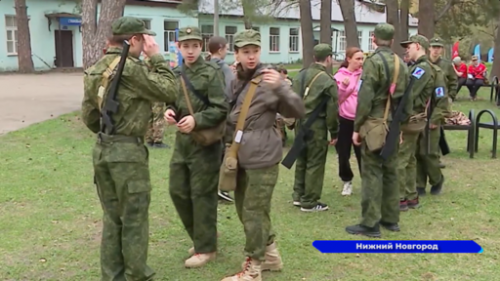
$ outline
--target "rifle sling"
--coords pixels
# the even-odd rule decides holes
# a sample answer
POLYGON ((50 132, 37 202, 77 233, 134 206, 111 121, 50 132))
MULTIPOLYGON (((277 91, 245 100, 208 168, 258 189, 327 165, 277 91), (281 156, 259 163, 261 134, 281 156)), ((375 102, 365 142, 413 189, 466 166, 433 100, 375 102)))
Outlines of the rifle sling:
POLYGON ((308 130, 317 119, 324 108, 330 97, 326 96, 321 101, 314 109, 310 116, 302 126, 300 126, 300 132, 308 130))

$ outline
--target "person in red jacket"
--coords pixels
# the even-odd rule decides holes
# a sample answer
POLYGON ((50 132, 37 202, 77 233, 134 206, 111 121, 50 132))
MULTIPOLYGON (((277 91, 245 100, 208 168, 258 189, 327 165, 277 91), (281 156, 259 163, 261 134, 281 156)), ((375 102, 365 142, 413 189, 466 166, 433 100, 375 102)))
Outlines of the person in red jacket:
POLYGON ((455 72, 458 77, 458 81, 457 96, 462 86, 466 85, 467 79, 467 75, 468 73, 466 64, 462 62, 460 57, 455 57, 453 60, 453 64, 455 72))
POLYGON ((472 100, 476 100, 476 98, 477 92, 482 85, 484 85, 486 70, 487 70, 484 64, 480 63, 477 56, 472 56, 472 62, 468 69, 468 79, 466 83, 466 85, 470 92, 470 96, 472 100))

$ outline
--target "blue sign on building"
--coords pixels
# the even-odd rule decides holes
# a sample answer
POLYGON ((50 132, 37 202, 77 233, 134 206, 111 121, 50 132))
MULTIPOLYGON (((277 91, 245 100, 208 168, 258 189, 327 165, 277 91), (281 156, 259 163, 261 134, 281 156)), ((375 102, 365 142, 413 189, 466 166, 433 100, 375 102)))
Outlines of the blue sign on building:
POLYGON ((60 25, 73 26, 81 26, 81 18, 59 18, 59 23, 60 25))

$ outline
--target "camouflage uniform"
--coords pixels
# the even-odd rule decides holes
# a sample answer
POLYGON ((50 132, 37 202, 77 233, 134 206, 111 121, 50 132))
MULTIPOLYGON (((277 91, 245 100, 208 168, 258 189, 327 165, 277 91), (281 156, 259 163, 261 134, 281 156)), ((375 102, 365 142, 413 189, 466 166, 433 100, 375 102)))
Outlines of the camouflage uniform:
MULTIPOLYGON (((235 204, 239 219, 243 225, 246 239, 245 250, 246 259, 241 273, 223 279, 223 281, 262 281, 261 270, 280 270, 282 266, 281 258, 274 242, 274 235, 272 231, 270 214, 272 197, 278 178, 279 164, 282 158, 281 139, 279 133, 273 126, 277 113, 288 118, 302 118, 304 113, 304 106, 299 96, 294 93, 286 82, 282 81, 281 85, 274 89, 263 83, 258 86, 250 106, 247 119, 243 131, 243 135, 238 154, 238 164, 237 187, 235 193, 235 204)), ((237 79, 233 80, 231 87, 233 91, 230 99, 233 106, 229 115, 225 143, 232 143, 239 114, 249 86, 246 82, 254 77, 260 76, 265 67, 260 64, 256 66, 255 71, 245 71, 240 64, 237 68, 237 79), (243 86, 245 87, 237 97, 235 93, 243 86)), ((236 34, 234 39, 235 47, 240 48, 251 45, 260 47, 261 37, 259 32, 252 30, 246 30, 236 34)))
MULTIPOLYGON (((171 104, 176 100, 177 82, 162 54, 156 54, 151 57, 151 62, 155 67, 155 71, 151 71, 137 58, 130 54, 125 65, 117 96, 119 107, 118 112, 111 117, 115 125, 115 133, 111 135, 100 132, 100 107, 98 94, 104 72, 121 53, 121 48, 110 47, 102 58, 94 65, 85 71, 84 82, 84 98, 82 104, 82 120, 91 131, 98 134, 98 140, 93 149, 93 163, 97 190, 103 211, 103 227, 101 245, 101 260, 102 280, 130 280, 139 281, 152 280, 155 272, 147 266, 147 259, 149 231, 148 211, 151 198, 151 187, 148 163, 148 150, 144 145, 144 138, 151 113, 151 102, 161 102, 171 104)), ((130 17, 123 17, 113 22, 112 31, 114 35, 128 35, 145 34, 154 35, 154 33, 146 29, 142 20, 130 17)), ((103 100, 105 104, 106 96, 105 91, 103 100)))
POLYGON ((152 115, 150 119, 149 124, 148 130, 145 137, 146 141, 150 146, 155 147, 159 147, 157 148, 163 147, 163 139, 164 135, 165 127, 164 113, 166 109, 164 103, 153 103, 152 108, 152 115))
MULTIPOLYGON (((448 102, 447 106, 447 110, 445 113, 445 117, 450 117, 452 112, 452 104, 453 100, 455 100, 458 93, 458 79, 452 62, 440 57, 435 62, 431 60, 429 61, 433 64, 439 66, 443 72, 445 77, 446 83, 446 92, 448 96, 447 101, 448 102)), ((437 37, 435 37, 430 40, 430 47, 440 47, 444 49, 443 40, 437 37)), ((444 164, 440 162, 440 168, 445 168, 444 164)))
MULTIPOLYGON (((379 223, 388 229, 394 231, 399 231, 399 191, 397 173, 397 160, 398 146, 385 162, 379 155, 379 152, 372 152, 367 149, 366 139, 363 139, 361 145, 362 158, 361 163, 363 173, 361 174, 362 182, 362 219, 360 224, 346 227, 346 231, 351 234, 359 234, 376 237, 380 236, 379 223)), ((368 117, 383 118, 389 91, 389 84, 395 72, 394 67, 394 59, 395 55, 389 47, 383 47, 379 46, 372 55, 368 56, 363 65, 363 72, 358 93, 358 101, 354 126, 354 132, 359 132, 362 125, 367 121, 368 117), (383 64, 382 55, 387 62, 387 66, 383 64), (390 68, 387 74, 386 67, 390 68)), ((391 96, 391 107, 396 108, 407 86, 409 78, 407 65, 400 60, 400 70, 395 91, 391 96)), ((393 25, 383 23, 376 26, 374 32, 374 37, 379 40, 392 41, 395 33, 393 25)), ((408 117, 411 113, 412 105, 411 100, 405 106, 404 114, 408 117)), ((391 112, 388 116, 388 124, 392 119, 391 112)))
MULTIPOLYGON (((417 170, 416 157, 415 155, 420 133, 418 132, 403 132, 403 142, 400 147, 398 155, 398 173, 400 193, 400 211, 408 211, 408 207, 416 209, 419 205, 419 200, 415 182, 417 170)), ((412 116, 421 120, 426 120, 424 115, 427 111, 427 105, 435 90, 435 86, 436 74, 426 55, 423 55, 416 60, 414 64, 410 67, 410 73, 418 73, 418 75, 413 74, 415 81, 412 89, 413 109, 412 116)), ((406 41, 401 42, 401 46, 405 48, 410 44, 418 44, 426 50, 429 48, 429 42, 427 38, 421 35, 413 35, 406 41)))
MULTIPOLYGON (((306 147, 299 155, 295 168, 295 175, 293 199, 294 205, 301 206, 301 211, 320 211, 327 210, 328 206, 318 201, 321 197, 329 142, 328 137, 329 132, 331 139, 336 139, 338 131, 338 91, 336 82, 328 73, 325 66, 319 63, 315 63, 307 69, 302 71, 295 79, 293 88, 295 92, 300 94, 304 100, 306 111, 306 117, 297 122, 297 128, 300 132, 301 127, 307 120, 307 118, 322 101, 327 96, 329 100, 319 117, 312 125, 310 129, 313 131, 313 138, 307 141, 306 147), (309 89, 307 97, 303 97, 304 93, 302 92, 307 86, 309 89), (311 84, 311 82, 319 73, 323 73, 311 84)), ((323 59, 332 55, 332 47, 327 44, 319 44, 314 47, 314 56, 318 59, 323 59)))
MULTIPOLYGON (((178 131, 176 135, 174 149, 170 163, 169 189, 172 201, 186 230, 194 245, 194 253, 199 254, 191 256, 185 263, 185 267, 198 267, 215 258, 215 254, 217 247, 217 234, 218 178, 221 161, 222 146, 220 141, 209 146, 202 146, 195 142, 191 134, 185 134, 178 131)), ((224 93, 225 87, 220 67, 216 63, 206 61, 200 56, 191 66, 183 65, 173 69, 179 78, 183 71, 195 90, 209 100, 210 105, 208 106, 186 87, 194 112, 195 126, 194 130, 208 129, 217 126, 226 119, 228 107, 224 93)), ((176 104, 168 108, 175 111, 177 122, 184 117, 190 115, 183 90, 179 89, 176 104)), ((186 27, 179 30, 179 42, 190 40, 197 40, 202 41, 201 32, 198 27, 186 27)))

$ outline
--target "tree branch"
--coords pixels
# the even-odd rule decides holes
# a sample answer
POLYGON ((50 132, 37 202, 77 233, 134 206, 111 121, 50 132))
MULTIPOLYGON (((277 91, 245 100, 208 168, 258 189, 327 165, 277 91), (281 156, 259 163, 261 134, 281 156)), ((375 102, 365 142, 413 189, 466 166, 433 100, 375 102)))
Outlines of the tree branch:
POLYGON ((446 4, 442 9, 440 13, 435 17, 434 22, 435 23, 437 23, 451 8, 455 3, 456 5, 456 0, 448 0, 446 4))

